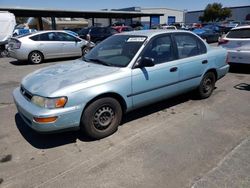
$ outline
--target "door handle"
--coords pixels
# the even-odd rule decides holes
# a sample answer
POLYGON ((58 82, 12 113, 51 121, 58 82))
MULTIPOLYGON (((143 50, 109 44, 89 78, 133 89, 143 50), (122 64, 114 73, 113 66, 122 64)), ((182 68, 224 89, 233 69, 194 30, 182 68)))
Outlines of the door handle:
POLYGON ((172 67, 170 70, 170 72, 175 72, 179 69, 176 67, 172 67))
POLYGON ((203 60, 202 63, 203 64, 207 64, 209 62, 207 60, 203 60))

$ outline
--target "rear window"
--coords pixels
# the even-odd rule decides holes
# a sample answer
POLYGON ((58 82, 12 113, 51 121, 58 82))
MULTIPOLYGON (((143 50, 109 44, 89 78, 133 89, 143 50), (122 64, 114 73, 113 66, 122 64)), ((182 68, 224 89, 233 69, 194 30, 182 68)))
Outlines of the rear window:
POLYGON ((38 41, 39 39, 39 35, 35 35, 29 38, 34 41, 38 41))
POLYGON ((33 34, 35 33, 27 33, 22 35, 16 36, 16 38, 20 38, 28 36, 33 34))
POLYGON ((227 38, 250 38, 250 28, 246 28, 242 29, 232 30, 228 33, 227 38))

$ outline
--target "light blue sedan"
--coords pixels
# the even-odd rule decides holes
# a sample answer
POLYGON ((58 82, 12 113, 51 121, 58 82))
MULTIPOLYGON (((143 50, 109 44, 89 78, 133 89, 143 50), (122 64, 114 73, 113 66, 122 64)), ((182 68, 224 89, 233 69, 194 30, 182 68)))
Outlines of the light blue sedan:
POLYGON ((208 97, 212 94, 216 81, 224 76, 229 71, 229 66, 227 63, 227 54, 226 50, 220 47, 211 47, 196 35, 188 31, 160 30, 153 30, 151 31, 137 31, 118 34, 110 37, 99 44, 82 59, 72 60, 65 63, 56 65, 38 70, 30 74, 23 79, 20 87, 16 88, 13 93, 14 98, 19 114, 28 125, 35 130, 41 132, 47 132, 58 131, 64 129, 80 129, 89 136, 93 138, 98 139, 111 135, 116 131, 124 113, 135 109, 191 90, 196 90, 197 94, 203 99, 208 97))

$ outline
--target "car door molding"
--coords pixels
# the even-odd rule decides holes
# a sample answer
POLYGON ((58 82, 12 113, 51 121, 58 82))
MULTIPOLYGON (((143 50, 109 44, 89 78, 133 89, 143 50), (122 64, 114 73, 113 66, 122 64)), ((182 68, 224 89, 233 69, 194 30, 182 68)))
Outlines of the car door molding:
POLYGON ((153 91, 159 89, 173 85, 183 82, 194 79, 198 78, 202 76, 202 75, 203 74, 199 75, 185 79, 179 81, 166 84, 165 84, 161 86, 156 87, 149 89, 134 93, 132 93, 126 96, 129 97, 127 98, 131 97, 145 93, 153 91))

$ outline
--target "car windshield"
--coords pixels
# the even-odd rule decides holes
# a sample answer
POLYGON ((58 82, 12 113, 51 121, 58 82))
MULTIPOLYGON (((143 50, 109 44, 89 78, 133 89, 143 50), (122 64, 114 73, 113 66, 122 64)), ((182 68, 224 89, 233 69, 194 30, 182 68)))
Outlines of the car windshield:
POLYGON ((108 66, 125 67, 126 67, 140 48, 146 39, 146 37, 144 36, 119 35, 113 35, 105 40, 99 44, 87 54, 85 55, 83 60, 89 62, 101 64, 108 66))
POLYGON ((228 33, 227 38, 250 38, 250 28, 245 28, 243 29, 238 29, 232 30, 228 33))

